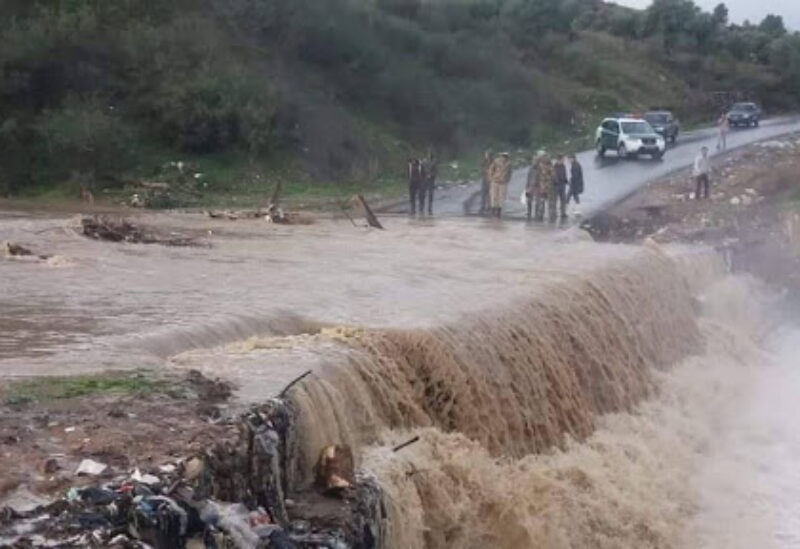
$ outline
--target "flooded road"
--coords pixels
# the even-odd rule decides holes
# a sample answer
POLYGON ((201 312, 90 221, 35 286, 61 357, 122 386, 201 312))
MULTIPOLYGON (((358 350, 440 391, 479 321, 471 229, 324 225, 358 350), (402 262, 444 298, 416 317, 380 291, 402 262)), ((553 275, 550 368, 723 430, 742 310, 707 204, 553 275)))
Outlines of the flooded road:
MULTIPOLYGON (((474 219, 461 222, 418 221, 386 217, 387 232, 355 228, 347 222, 321 220, 317 225, 286 227, 255 221, 219 221, 192 214, 144 214, 135 221, 160 226, 163 230, 202 235, 209 247, 185 248, 95 242, 77 234, 78 218, 6 213, 0 217, 0 239, 16 242, 53 257, 46 262, 0 258, 0 329, 0 373, 6 375, 72 373, 108 368, 132 368, 161 365, 172 356, 199 348, 207 349, 258 335, 298 335, 319 330, 318 323, 381 326, 427 326, 480 309, 495 298, 512 299, 522 281, 534 275, 552 279, 579 253, 587 266, 609 260, 610 255, 587 244, 580 253, 570 246, 550 243, 552 234, 519 226, 474 219)), ((273 373, 277 387, 302 370, 302 360, 293 359, 273 373)))
POLYGON ((726 276, 722 261, 706 249, 597 245, 576 229, 553 231, 523 224, 481 219, 415 220, 386 216, 387 231, 368 230, 326 218, 307 226, 277 226, 258 221, 220 221, 193 214, 139 214, 134 221, 176 234, 202 236, 204 247, 183 248, 98 242, 79 236, 77 217, 6 212, 0 215, 0 240, 14 241, 53 257, 46 261, 0 258, 0 376, 78 373, 113 368, 193 368, 234 381, 243 402, 263 402, 304 371, 315 372, 289 394, 298 412, 298 455, 292 457, 299 478, 309 474, 319 448, 333 442, 353 446, 359 464, 378 479, 387 496, 388 528, 386 548, 603 548, 799 548, 800 440, 794 427, 800 378, 795 357, 800 331, 774 328, 767 315, 772 303, 754 281, 726 276), (421 439, 398 456, 390 449, 414 434, 421 439))

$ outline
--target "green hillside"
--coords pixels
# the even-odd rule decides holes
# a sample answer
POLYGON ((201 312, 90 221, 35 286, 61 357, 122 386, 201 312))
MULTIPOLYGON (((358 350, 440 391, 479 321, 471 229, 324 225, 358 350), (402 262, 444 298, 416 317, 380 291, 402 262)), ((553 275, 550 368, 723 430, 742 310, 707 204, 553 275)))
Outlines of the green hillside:
POLYGON ((769 16, 759 25, 729 26, 724 6, 705 14, 687 0, 659 0, 647 11, 635 11, 591 0, 0 0, 0 194, 32 194, 59 187, 71 193, 80 185, 113 189, 132 181, 175 179, 173 161, 191 166, 191 196, 259 193, 280 178, 290 191, 326 193, 345 188, 381 189, 401 177, 406 156, 432 148, 448 159, 468 158, 486 146, 523 149, 585 139, 600 116, 609 111, 661 105, 673 107, 685 120, 713 120, 721 98, 747 97, 762 101, 768 109, 793 109, 800 100, 800 37, 787 34, 779 17, 769 16))

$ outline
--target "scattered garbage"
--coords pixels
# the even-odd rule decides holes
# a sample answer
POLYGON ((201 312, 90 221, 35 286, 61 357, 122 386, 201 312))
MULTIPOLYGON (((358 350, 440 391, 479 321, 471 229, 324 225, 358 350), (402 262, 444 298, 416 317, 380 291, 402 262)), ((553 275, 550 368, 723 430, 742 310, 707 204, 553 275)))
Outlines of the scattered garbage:
POLYGON ((141 483, 150 486, 158 484, 161 482, 158 476, 147 474, 142 474, 138 468, 134 472, 131 478, 133 481, 141 483))
POLYGON ((298 451, 293 433, 295 411, 287 401, 274 399, 241 415, 238 421, 238 436, 178 461, 137 467, 125 473, 117 473, 106 464, 87 458, 81 462, 75 474, 93 478, 93 484, 69 488, 53 501, 20 490, 13 507, 8 505, 0 511, 0 546, 17 548, 40 547, 102 547, 172 549, 178 548, 215 549, 302 549, 333 548, 372 549, 380 546, 384 513, 380 490, 374 478, 355 476, 352 452, 346 447, 331 445, 322 450, 318 467, 318 490, 291 492, 298 474, 289 457, 298 451), (330 504, 335 495, 337 504, 330 504))
POLYGON ((25 485, 21 485, 2 500, 4 506, 11 509, 15 512, 20 513, 28 512, 42 505, 49 503, 47 500, 33 493, 25 485))
POLYGON ((107 465, 90 459, 84 459, 79 465, 75 473, 77 475, 86 475, 97 476, 103 474, 107 468, 107 465))

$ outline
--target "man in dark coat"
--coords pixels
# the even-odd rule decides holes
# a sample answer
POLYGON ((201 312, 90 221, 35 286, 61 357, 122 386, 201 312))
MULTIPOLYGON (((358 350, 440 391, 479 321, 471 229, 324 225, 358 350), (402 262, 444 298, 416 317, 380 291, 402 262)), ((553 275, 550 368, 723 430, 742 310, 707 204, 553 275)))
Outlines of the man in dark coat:
MULTIPOLYGON (((554 166, 554 187, 555 195, 552 202, 558 201, 559 213, 562 220, 567 218, 566 212, 567 200, 567 188, 569 181, 563 155, 558 155, 557 160, 554 166)), ((554 207, 549 213, 550 221, 553 222, 556 220, 556 212, 554 207)))
POLYGON ((433 203, 436 180, 438 173, 438 162, 433 153, 429 153, 428 158, 422 163, 424 180, 420 198, 420 213, 424 213, 426 197, 428 204, 428 215, 433 215, 433 203))
POLYGON ((423 193, 424 175, 422 164, 419 159, 414 158, 408 160, 408 177, 410 204, 410 214, 415 216, 416 212, 417 200, 419 200, 422 206, 424 199, 423 193))
POLYGON ((569 158, 571 163, 571 169, 569 187, 569 194, 567 198, 568 205, 573 198, 576 204, 580 204, 580 196, 584 190, 584 184, 583 173, 581 164, 577 160, 575 154, 570 154, 569 158))

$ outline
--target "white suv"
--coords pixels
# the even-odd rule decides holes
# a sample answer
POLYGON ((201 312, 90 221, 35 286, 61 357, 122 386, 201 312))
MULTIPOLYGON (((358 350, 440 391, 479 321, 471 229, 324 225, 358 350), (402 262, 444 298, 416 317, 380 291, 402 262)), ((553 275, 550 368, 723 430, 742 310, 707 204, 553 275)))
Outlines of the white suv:
POLYGON ((596 149, 599 156, 603 157, 608 150, 616 151, 620 158, 633 157, 640 154, 647 154, 656 159, 661 159, 666 149, 666 144, 664 138, 656 132, 646 120, 632 117, 614 117, 605 119, 597 129, 595 138, 596 149))

